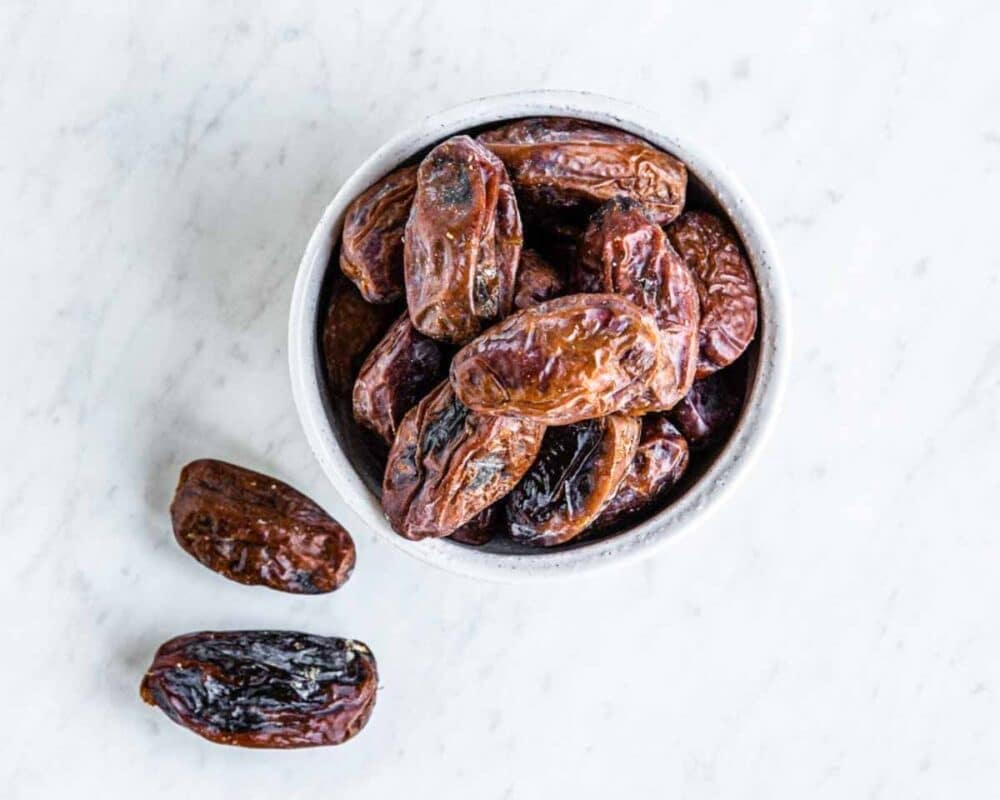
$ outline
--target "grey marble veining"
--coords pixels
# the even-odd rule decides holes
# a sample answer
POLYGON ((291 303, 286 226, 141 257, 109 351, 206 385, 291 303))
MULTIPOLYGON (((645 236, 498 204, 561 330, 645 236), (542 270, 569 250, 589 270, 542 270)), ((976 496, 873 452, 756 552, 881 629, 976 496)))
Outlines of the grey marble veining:
POLYGON ((880 798, 985 797, 998 786, 1000 629, 996 503, 1000 492, 1000 252, 994 242, 1000 181, 1000 88, 994 55, 1000 12, 990 2, 779 2, 765 11, 753 4, 553 3, 368 2, 120 7, 13 0, 0 7, 0 351, 2 358, 0 445, 8 460, 0 486, 4 716, 0 732, 0 797, 99 796, 384 797, 432 785, 442 797, 609 796, 880 798), (643 564, 555 585, 495 586, 438 573, 373 540, 324 483, 294 416, 287 376, 284 329, 295 267, 316 219, 340 183, 371 149, 420 115, 480 95, 535 87, 590 89, 648 105, 705 142, 747 185, 774 228, 791 284, 796 343, 785 410, 755 471, 705 527, 643 564), (139 703, 138 683, 155 647, 169 636, 194 629, 271 626, 353 636, 369 642, 380 660, 383 688, 369 728, 346 747, 295 753, 245 752, 208 745, 139 703), (352 582, 333 596, 300 599, 225 582, 175 547, 166 511, 180 465, 209 454, 279 475, 326 504, 356 535, 360 561, 352 582))

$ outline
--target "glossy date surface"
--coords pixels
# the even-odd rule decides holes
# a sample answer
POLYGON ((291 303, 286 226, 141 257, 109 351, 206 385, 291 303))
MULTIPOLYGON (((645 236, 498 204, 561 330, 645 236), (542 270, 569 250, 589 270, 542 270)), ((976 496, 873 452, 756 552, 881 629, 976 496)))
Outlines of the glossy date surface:
POLYGON ((374 432, 391 445, 402 417, 445 376, 447 367, 447 351, 441 343, 422 334, 413 325, 408 314, 404 312, 369 355, 362 366, 355 382, 352 397, 354 419, 361 425, 374 432))
POLYGON ((407 539, 448 536, 508 493, 530 466, 539 449, 545 426, 524 418, 482 415, 469 410, 457 398, 446 380, 405 415, 389 455, 383 482, 382 505, 393 529, 407 539))
POLYGON ((513 305, 514 310, 520 310, 534 306, 561 295, 565 288, 563 279, 557 270, 535 251, 526 248, 522 250, 515 286, 513 305))
POLYGON ((477 138, 506 163, 518 194, 530 207, 544 210, 587 211, 616 196, 627 196, 644 202, 656 223, 666 224, 678 216, 685 202, 688 172, 682 162, 639 138, 620 130, 577 119, 549 117, 520 120, 483 133, 477 138))
POLYGON ((378 304, 395 302, 403 297, 403 234, 416 188, 417 167, 411 166, 396 170, 375 183, 353 201, 345 213, 340 259, 341 270, 357 287, 364 298, 369 302, 378 304))
POLYGON ((159 648, 141 683, 140 693, 144 702, 160 708, 172 721, 215 743, 255 748, 293 748, 340 744, 358 733, 366 724, 375 703, 378 680, 375 658, 362 642, 295 632, 269 631, 196 632, 171 639, 159 648))
POLYGON ((300 594, 326 593, 337 589, 349 578, 355 563, 355 546, 348 532, 313 501, 281 481, 241 467, 212 459, 201 459, 183 467, 170 511, 175 537, 180 546, 203 565, 234 581, 300 594))
POLYGON ((512 186, 503 163, 488 150, 468 136, 455 136, 434 148, 419 166, 415 196, 404 236, 404 269, 407 301, 411 319, 418 330, 435 339, 462 344, 509 313, 513 301, 515 277, 522 241, 521 222, 512 186))
POLYGON ((596 518, 604 505, 614 494, 635 454, 640 432, 640 421, 620 414, 564 426, 550 427, 546 432, 538 458, 505 502, 508 526, 512 538, 521 543, 545 546, 552 546, 570 541, 584 531, 596 518))
POLYGON ((356 287, 342 275, 337 275, 331 293, 322 331, 322 348, 330 390, 336 396, 349 396, 358 370, 365 358, 398 314, 398 310, 391 306, 371 304, 364 300, 356 287))
POLYGON ((685 213, 666 230, 674 247, 685 260, 694 276, 700 298, 701 315, 697 377, 702 378, 734 362, 745 350, 755 335, 757 324, 757 287, 752 271, 734 231, 720 218, 702 211, 691 211, 685 213))
POLYGON ((514 415, 552 425, 566 425, 586 419, 600 417, 624 409, 648 391, 657 369, 659 340, 655 321, 630 301, 615 294, 581 294, 562 297, 516 313, 463 348, 452 361, 450 378, 456 394, 467 407, 484 414, 514 415))
POLYGON ((707 377, 696 381, 688 395, 670 412, 670 418, 687 440, 692 450, 702 450, 723 440, 733 429, 738 421, 745 399, 748 368, 745 357, 731 366, 712 373, 707 377))
POLYGON ((594 527, 608 527, 631 518, 651 507, 682 477, 689 463, 689 448, 685 439, 664 414, 649 414, 642 418, 639 442, 634 456, 617 490, 594 521, 594 527))
POLYGON ((653 316, 659 331, 659 365, 649 390, 629 407, 631 414, 670 409, 688 392, 694 380, 698 357, 699 297, 691 271, 670 244, 662 228, 651 220, 641 204, 628 198, 615 198, 604 205, 594 214, 582 238, 573 277, 576 290, 586 292, 615 292, 630 300, 653 316))

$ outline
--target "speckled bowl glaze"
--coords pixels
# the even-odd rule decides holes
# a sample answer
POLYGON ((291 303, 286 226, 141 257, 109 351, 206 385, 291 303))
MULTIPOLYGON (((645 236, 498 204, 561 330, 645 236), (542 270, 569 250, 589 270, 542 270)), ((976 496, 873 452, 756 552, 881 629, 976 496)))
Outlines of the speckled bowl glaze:
POLYGON ((789 326, 786 293, 772 237, 745 190, 729 172, 697 145, 648 111, 621 101, 588 93, 541 91, 482 98, 431 116, 396 136, 373 153, 347 180, 326 209, 309 242, 299 268, 292 299, 289 326, 289 357, 293 395, 306 436, 325 474, 346 503, 385 540, 418 559, 456 573, 493 580, 547 579, 568 576, 650 555, 674 537, 704 521, 747 471, 761 448, 778 411, 789 350, 789 326), (684 161, 689 168, 690 191, 728 217, 741 237, 756 274, 760 299, 758 335, 752 351, 747 399, 738 425, 716 455, 683 480, 669 505, 648 518, 608 538, 566 544, 556 549, 524 548, 503 540, 479 549, 443 539, 410 542, 394 533, 383 515, 378 494, 378 480, 370 456, 350 422, 350 410, 330 397, 325 383, 320 334, 325 298, 332 272, 331 255, 341 232, 344 212, 351 200, 376 180, 450 135, 517 118, 543 115, 576 117, 614 126, 640 136, 684 161))

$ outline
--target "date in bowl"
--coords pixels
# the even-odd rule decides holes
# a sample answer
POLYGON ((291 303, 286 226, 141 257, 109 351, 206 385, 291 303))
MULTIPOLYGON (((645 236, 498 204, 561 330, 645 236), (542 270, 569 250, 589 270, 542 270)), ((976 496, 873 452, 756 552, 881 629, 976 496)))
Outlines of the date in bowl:
POLYGON ((789 348, 789 326, 786 293, 772 237, 745 190, 714 158, 651 113, 625 102, 586 93, 542 91, 483 98, 426 118, 379 148, 349 177, 324 212, 306 248, 295 283, 289 320, 289 357, 293 396, 306 436, 325 474, 348 506, 380 536, 420 560, 457 573, 494 580, 517 580, 566 576, 650 555, 676 535, 702 523, 750 468, 779 409, 789 348), (474 132, 512 120, 531 117, 569 117, 611 126, 635 135, 678 158, 688 166, 688 203, 726 219, 738 236, 757 282, 757 335, 739 362, 745 373, 744 401, 738 419, 723 440, 693 454, 684 476, 652 510, 636 520, 597 535, 587 534, 552 548, 523 545, 504 535, 478 547, 444 538, 411 541, 396 534, 385 517, 380 498, 384 454, 352 419, 350 397, 333 397, 328 386, 322 350, 322 331, 326 308, 338 268, 335 254, 348 205, 369 186, 401 165, 414 163, 433 146, 455 134, 474 132))

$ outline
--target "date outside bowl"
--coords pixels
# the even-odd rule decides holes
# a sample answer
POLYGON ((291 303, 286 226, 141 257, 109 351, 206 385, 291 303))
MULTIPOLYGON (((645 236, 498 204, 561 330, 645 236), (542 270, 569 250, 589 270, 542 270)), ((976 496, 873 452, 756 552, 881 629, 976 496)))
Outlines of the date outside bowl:
POLYGON ((780 404, 789 349, 789 324, 785 286, 772 237, 745 190, 733 176, 712 157, 648 111, 625 102, 589 93, 554 91, 532 91, 482 98, 428 117, 379 147, 345 182, 325 210, 308 243, 295 283, 289 319, 289 357, 293 397, 308 441, 328 479, 348 506, 384 539, 418 559, 450 571, 479 578, 510 581, 568 576, 648 556, 679 534, 704 521, 749 469, 764 443, 780 404), (693 460, 682 481, 668 494, 668 505, 610 535, 573 541, 554 548, 526 547, 504 538, 477 548, 444 539, 409 541, 392 532, 380 505, 381 468, 367 440, 353 423, 349 399, 334 399, 327 389, 321 352, 321 327, 331 280, 337 267, 331 261, 348 204, 371 184, 400 165, 418 159, 435 144, 459 132, 473 131, 509 120, 534 116, 564 116, 584 119, 620 128, 643 138, 686 162, 689 172, 688 199, 727 217, 739 234, 755 272, 759 295, 758 333, 750 349, 746 400, 737 426, 721 445, 693 460))

